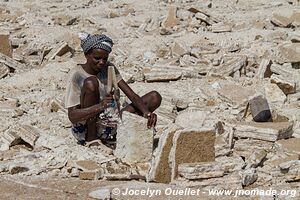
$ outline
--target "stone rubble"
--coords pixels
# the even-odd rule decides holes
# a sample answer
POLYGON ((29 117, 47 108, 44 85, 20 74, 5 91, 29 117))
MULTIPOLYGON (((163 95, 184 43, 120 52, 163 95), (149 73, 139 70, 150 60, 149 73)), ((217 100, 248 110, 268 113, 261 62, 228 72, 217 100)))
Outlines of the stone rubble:
MULTIPOLYGON (((256 0, 246 1, 197 1, 193 0, 159 1, 81 1, 38 1, 22 2, 14 0, 0 2, 0 172, 1 176, 23 177, 72 178, 94 181, 104 180, 111 181, 125 180, 130 184, 148 182, 156 186, 170 186, 209 189, 239 189, 272 187, 299 188, 300 153, 299 142, 300 113, 299 108, 300 91, 299 0, 289 0, 270 2, 256 0), (75 64, 86 62, 77 35, 81 31, 92 33, 103 33, 113 37, 114 47, 109 59, 117 66, 123 78, 139 96, 156 89, 163 97, 160 108, 156 111, 158 121, 155 130, 146 128, 147 120, 129 113, 123 113, 123 124, 118 127, 117 144, 113 155, 105 154, 95 147, 89 148, 77 144, 70 132, 71 126, 64 103, 67 75, 75 64), (267 100, 272 116, 268 122, 255 122, 246 108, 251 98, 261 96, 267 100)), ((107 187, 89 194, 94 198, 111 198, 111 188, 107 187)), ((128 99, 121 93, 121 104, 126 105, 128 99)))

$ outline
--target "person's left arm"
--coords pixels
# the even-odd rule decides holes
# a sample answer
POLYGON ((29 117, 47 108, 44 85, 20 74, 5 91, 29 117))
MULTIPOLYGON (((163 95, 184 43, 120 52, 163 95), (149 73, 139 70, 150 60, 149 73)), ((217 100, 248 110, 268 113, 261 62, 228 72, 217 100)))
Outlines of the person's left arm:
POLYGON ((156 125, 157 117, 154 113, 150 112, 147 107, 144 103, 140 96, 135 93, 123 79, 118 82, 118 84, 119 88, 123 91, 126 96, 130 99, 135 108, 136 108, 142 113, 143 117, 148 118, 148 122, 147 126, 149 127, 153 126, 154 127, 156 125))

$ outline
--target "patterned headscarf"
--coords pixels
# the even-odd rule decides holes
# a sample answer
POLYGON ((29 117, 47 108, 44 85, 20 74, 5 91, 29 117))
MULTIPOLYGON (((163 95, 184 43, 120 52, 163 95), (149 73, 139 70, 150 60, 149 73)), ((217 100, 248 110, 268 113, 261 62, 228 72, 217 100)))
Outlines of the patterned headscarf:
POLYGON ((86 53, 92 49, 102 49, 108 52, 109 54, 112 50, 113 43, 112 39, 103 34, 99 35, 100 34, 92 35, 85 33, 80 33, 79 36, 81 40, 81 46, 85 54, 86 53))

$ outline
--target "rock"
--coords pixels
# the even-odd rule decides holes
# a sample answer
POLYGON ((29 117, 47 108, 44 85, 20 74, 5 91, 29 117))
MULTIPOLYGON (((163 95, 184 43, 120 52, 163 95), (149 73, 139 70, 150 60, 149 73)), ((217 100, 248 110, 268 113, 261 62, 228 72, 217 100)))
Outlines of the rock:
POLYGON ((280 108, 285 103, 287 99, 285 94, 283 92, 277 85, 278 84, 271 83, 267 83, 269 84, 265 84, 265 95, 271 109, 272 110, 276 108, 280 108))
POLYGON ((100 167, 99 167, 97 162, 90 160, 79 160, 81 161, 76 161, 75 163, 75 167, 83 171, 98 171, 100 167))
POLYGON ((13 175, 14 174, 22 173, 30 170, 26 167, 17 165, 12 165, 14 166, 10 166, 9 169, 9 173, 13 175))
POLYGON ((234 84, 227 84, 223 86, 222 87, 222 88, 218 90, 218 94, 220 99, 235 108, 244 107, 245 107, 248 102, 249 97, 253 96, 255 94, 255 90, 253 90, 253 87, 244 87, 234 84))
POLYGON ((153 67, 149 70, 144 70, 144 72, 145 80, 148 82, 159 82, 174 81, 180 79, 182 75, 182 70, 177 69, 179 68, 164 66, 156 66, 158 67, 153 67))
POLYGON ((62 104, 63 103, 58 100, 54 98, 54 100, 53 98, 50 102, 50 112, 58 112, 56 111, 61 110, 65 113, 67 113, 67 111, 62 104))
POLYGON ((174 42, 172 47, 171 48, 172 55, 173 57, 178 56, 178 57, 182 56, 187 53, 189 52, 185 49, 187 49, 186 47, 182 45, 177 42, 174 42))
POLYGON ((225 167, 216 162, 204 162, 202 163, 185 163, 178 165, 178 175, 186 179, 191 180, 204 179, 221 177, 224 176, 225 172, 225 167))
POLYGON ((18 62, 8 56, 4 55, 5 54, 0 53, 0 64, 3 64, 10 68, 13 68, 11 69, 16 70, 20 72, 24 71, 29 68, 25 66, 27 65, 18 62))
POLYGON ((29 125, 19 125, 19 132, 17 133, 20 138, 27 143, 33 148, 35 146, 35 142, 36 142, 40 135, 39 131, 34 127, 29 125))
POLYGON ((245 56, 237 56, 233 57, 229 57, 227 61, 223 64, 217 67, 217 69, 216 73, 219 74, 223 76, 233 76, 233 75, 236 71, 240 71, 242 68, 246 66, 247 61, 247 57, 245 56))
POLYGON ((227 174, 238 172, 245 168, 246 164, 243 159, 239 156, 224 156, 216 158, 216 162, 220 165, 224 167, 224 171, 226 175, 227 174))
POLYGON ((70 176, 73 177, 79 177, 79 170, 76 168, 72 168, 71 171, 70 176))
POLYGON ((0 64, 0 79, 6 76, 10 71, 9 69, 5 64, 1 63, 0 64))
POLYGON ((153 156, 151 167, 149 172, 148 181, 152 181, 160 183, 169 183, 171 180, 171 169, 169 165, 169 156, 172 146, 173 142, 173 138, 176 131, 180 129, 177 125, 172 125, 164 131, 161 136, 159 140, 158 146, 155 151, 154 154, 154 158, 153 156))
POLYGON ((139 177, 137 178, 133 176, 130 174, 104 174, 103 177, 104 179, 112 181, 117 181, 115 180, 121 181, 132 180, 137 179, 137 180, 141 178, 139 177))
POLYGON ((296 154, 300 155, 300 138, 291 138, 284 140, 280 140, 276 141, 275 146, 276 148, 280 148, 284 150, 284 152, 286 152, 290 154, 292 153, 296 153, 296 154))
POLYGON ((229 155, 231 152, 231 147, 230 142, 227 142, 225 136, 224 138, 224 134, 221 135, 217 134, 215 142, 215 154, 216 158, 223 156, 229 155))
POLYGON ((273 118, 272 117, 270 109, 268 103, 266 99, 260 95, 254 97, 249 100, 249 105, 252 117, 255 122, 266 122, 273 118))
POLYGON ((228 24, 226 24, 222 22, 219 23, 216 23, 211 26, 211 31, 214 33, 231 32, 232 30, 232 26, 228 24))
POLYGON ((69 43, 64 42, 62 43, 60 43, 53 47, 51 51, 45 56, 45 59, 49 60, 53 60, 56 56, 59 56, 60 57, 69 52, 73 53, 74 50, 67 44, 69 43))
POLYGON ((0 146, 0 150, 3 151, 8 150, 10 147, 15 145, 19 143, 21 139, 20 138, 17 133, 10 129, 7 130, 1 135, 0 140, 1 141, 0 146))
POLYGON ((170 164, 172 168, 172 176, 171 180, 173 181, 178 175, 178 165, 183 163, 206 162, 210 162, 215 160, 214 144, 215 140, 215 130, 180 130, 175 133, 173 140, 173 145, 171 149, 169 160, 170 160, 170 164))
POLYGON ((110 190, 106 188, 103 188, 96 190, 89 193, 89 197, 96 199, 105 200, 110 200, 111 198, 110 190))
POLYGON ((211 25, 215 23, 214 21, 210 19, 210 17, 203 13, 199 12, 198 11, 195 15, 195 18, 202 21, 203 22, 204 22, 209 25, 211 25))
POLYGON ((170 7, 169 8, 167 17, 163 20, 161 25, 162 27, 167 29, 172 28, 178 24, 179 24, 179 21, 176 16, 176 8, 172 6, 170 7))
POLYGON ((285 28, 289 27, 292 23, 291 19, 278 13, 274 13, 271 19, 271 22, 276 25, 280 27, 284 27, 285 28))
POLYGON ((278 55, 274 58, 280 63, 299 63, 300 61, 300 43, 286 43, 288 44, 283 44, 278 46, 278 55))
POLYGON ((262 140, 267 141, 271 141, 275 142, 277 140, 282 139, 286 139, 291 137, 292 133, 293 124, 289 122, 269 122, 259 123, 252 122, 248 123, 240 123, 236 125, 234 135, 235 137, 246 138, 250 138, 262 140))
POLYGON ((295 81, 291 80, 291 77, 286 77, 279 75, 273 74, 271 77, 271 83, 274 83, 278 85, 278 87, 282 90, 285 95, 292 94, 296 92, 296 85, 295 81))
POLYGON ((11 43, 9 38, 10 34, 8 31, 1 31, 0 34, 0 53, 1 53, 11 58, 12 58, 12 48, 11 43))
POLYGON ((178 114, 175 120, 175 124, 181 127, 185 128, 198 129, 205 128, 212 129, 216 129, 217 132, 220 131, 219 133, 220 135, 223 128, 221 123, 213 116, 208 112, 196 110, 189 110, 187 111, 183 111, 178 114))
POLYGON ((250 156, 250 157, 247 158, 246 162, 247 164, 246 169, 255 168, 261 164, 263 162, 267 155, 267 151, 263 150, 254 150, 250 156))
POLYGON ((153 143, 153 129, 147 129, 147 119, 131 113, 127 112, 123 112, 122 117, 122 124, 118 128, 116 150, 114 151, 114 155, 119 158, 120 158, 126 162, 131 163, 146 162, 150 162, 152 157, 153 143))
POLYGON ((252 152, 259 151, 263 151, 270 152, 272 149, 274 145, 274 143, 272 142, 265 141, 254 139, 240 139, 236 141, 234 145, 234 152, 233 154, 237 156, 241 156, 247 159, 247 158, 251 157, 252 153, 252 152))
POLYGON ((79 179, 82 180, 96 180, 100 179, 102 175, 100 171, 79 171, 79 179))
POLYGON ((285 63, 282 65, 278 65, 280 64, 273 63, 271 66, 271 72, 284 77, 292 77, 296 74, 298 74, 297 71, 298 70, 293 69, 291 64, 285 63))
POLYGON ((299 27, 300 25, 300 12, 297 10, 296 12, 295 10, 290 18, 291 22, 292 20, 292 25, 296 27, 299 27))
POLYGON ((263 59, 260 64, 258 68, 258 70, 256 76, 258 78, 266 78, 271 76, 271 72, 270 68, 272 64, 272 61, 269 59, 263 59))
POLYGON ((295 138, 300 138, 300 122, 296 121, 294 125, 293 135, 291 135, 295 138))
POLYGON ((258 176, 257 172, 256 174, 256 169, 254 168, 250 168, 252 169, 248 169, 242 172, 242 185, 244 186, 248 186, 252 184, 257 180, 258 176))

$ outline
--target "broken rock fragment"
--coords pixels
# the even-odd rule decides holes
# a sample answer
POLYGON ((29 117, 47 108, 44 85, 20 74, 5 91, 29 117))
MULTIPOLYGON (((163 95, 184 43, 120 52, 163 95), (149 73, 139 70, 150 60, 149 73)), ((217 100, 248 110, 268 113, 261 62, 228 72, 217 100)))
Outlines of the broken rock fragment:
POLYGON ((31 147, 34 147, 35 145, 36 140, 39 138, 40 134, 38 130, 34 127, 29 125, 19 125, 19 129, 18 133, 17 133, 20 138, 27 143, 31 145, 31 147))
POLYGON ((171 169, 169 165, 169 156, 173 143, 173 138, 176 131, 180 129, 177 125, 173 125, 172 126, 165 130, 161 136, 159 140, 159 144, 154 153, 154 158, 153 158, 151 167, 149 172, 148 181, 152 181, 160 183, 169 183, 171 180, 171 169))
POLYGON ((0 79, 6 76, 10 71, 9 69, 5 64, 1 63, 0 64, 0 79))
POLYGON ((273 74, 271 77, 271 83, 274 83, 278 85, 278 87, 282 90, 285 95, 292 94, 296 92, 296 85, 295 81, 291 80, 291 77, 286 77, 279 75, 273 74))
POLYGON ((12 58, 12 48, 11 43, 9 37, 10 33, 7 31, 0 31, 0 53, 1 53, 11 58, 12 58))
POLYGON ((270 68, 272 64, 272 61, 269 59, 263 59, 260 64, 258 68, 258 70, 256 76, 258 78, 266 78, 271 76, 271 72, 270 68))
POLYGON ((271 22, 276 25, 280 27, 282 27, 286 28, 290 26, 292 22, 290 18, 282 15, 278 13, 274 13, 271 19, 271 22))
POLYGON ((53 46, 53 48, 45 57, 45 59, 50 60, 54 59, 56 56, 60 56, 60 57, 69 52, 73 53, 73 49, 68 45, 69 44, 65 42, 57 44, 54 48, 53 46))
POLYGON ((25 64, 21 63, 20 63, 17 61, 16 61, 10 57, 4 54, 3 55, 0 51, 0 64, 3 64, 14 70, 20 71, 21 72, 27 69, 28 69, 25 64))
POLYGON ((231 25, 220 22, 220 23, 213 24, 211 27, 211 31, 214 33, 230 32, 232 31, 232 27, 231 25))

